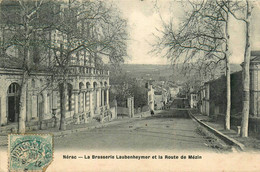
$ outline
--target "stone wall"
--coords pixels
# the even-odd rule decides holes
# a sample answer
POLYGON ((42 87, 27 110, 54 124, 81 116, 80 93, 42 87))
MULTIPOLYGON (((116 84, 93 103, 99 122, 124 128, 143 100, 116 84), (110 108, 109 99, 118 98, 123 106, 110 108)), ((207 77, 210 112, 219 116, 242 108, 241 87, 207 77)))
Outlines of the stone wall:
POLYGON ((129 111, 128 108, 124 107, 117 107, 117 111, 118 115, 123 115, 128 116, 129 115, 129 111))
MULTIPOLYGON (((38 121, 34 121, 26 122, 26 130, 27 132, 32 131, 38 130, 41 129, 53 128, 55 125, 55 121, 52 117, 51 119, 43 120, 42 122, 38 121)), ((18 125, 5 125, 7 126, 2 126, 0 132, 1 133, 17 133, 18 125)), ((58 120, 57 126, 59 126, 59 122, 58 120)))
POLYGON ((116 119, 117 117, 117 107, 111 107, 110 110, 112 114, 112 119, 116 119))
MULTIPOLYGON (((256 138, 260 139, 260 118, 250 117, 249 120, 249 135, 251 136, 258 137, 256 138)), ((235 127, 240 126, 241 126, 241 120, 242 120, 241 116, 231 116, 231 129, 232 127, 235 131, 237 128, 235 127)), ((216 116, 216 121, 220 122, 218 123, 223 123, 224 125, 225 119, 225 115, 223 114, 218 114, 217 118, 216 116)))

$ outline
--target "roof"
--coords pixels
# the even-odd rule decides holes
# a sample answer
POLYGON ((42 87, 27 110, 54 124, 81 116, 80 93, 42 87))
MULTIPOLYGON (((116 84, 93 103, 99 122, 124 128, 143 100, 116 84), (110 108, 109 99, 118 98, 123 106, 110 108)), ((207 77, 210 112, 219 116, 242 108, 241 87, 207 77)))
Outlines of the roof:
POLYGON ((255 56, 251 57, 251 62, 259 62, 260 60, 260 56, 255 56))
POLYGON ((251 56, 260 56, 260 51, 251 51, 251 56))
POLYGON ((251 51, 251 61, 260 61, 260 51, 251 51))

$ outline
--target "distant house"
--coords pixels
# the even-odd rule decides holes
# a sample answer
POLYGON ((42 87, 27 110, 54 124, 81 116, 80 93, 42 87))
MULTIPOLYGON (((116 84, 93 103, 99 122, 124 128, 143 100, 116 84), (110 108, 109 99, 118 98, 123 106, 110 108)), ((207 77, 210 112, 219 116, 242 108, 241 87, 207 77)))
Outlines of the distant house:
POLYGON ((191 92, 190 95, 189 99, 190 101, 190 107, 193 108, 197 108, 197 106, 198 100, 197 102, 198 98, 197 100, 198 96, 197 92, 191 92))
POLYGON ((154 101, 155 101, 154 105, 156 110, 162 109, 164 105, 163 102, 163 96, 162 91, 155 91, 154 94, 154 101))
MULTIPOLYGON (((201 88, 199 92, 198 101, 198 105, 200 110, 202 114, 204 114, 208 116, 215 116, 219 114, 225 114, 226 104, 226 77, 223 75, 217 79, 206 82, 201 88)), ((242 107, 242 76, 242 71, 240 71, 231 74, 231 98, 232 104, 231 108, 234 115, 242 111, 241 107, 242 107)))
POLYGON ((172 99, 176 98, 179 92, 179 87, 175 86, 173 86, 169 88, 170 92, 170 98, 172 99))
POLYGON ((169 92, 166 88, 162 88, 162 99, 164 106, 167 102, 168 104, 169 99, 169 95, 171 94, 169 92))

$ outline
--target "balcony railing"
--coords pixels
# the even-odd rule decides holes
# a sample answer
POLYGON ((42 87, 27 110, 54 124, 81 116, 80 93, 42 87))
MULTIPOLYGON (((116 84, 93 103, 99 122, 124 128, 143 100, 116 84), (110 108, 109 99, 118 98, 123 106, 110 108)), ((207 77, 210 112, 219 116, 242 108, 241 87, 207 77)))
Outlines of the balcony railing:
MULTIPOLYGON (((70 69, 68 69, 70 74, 75 75, 82 75, 97 76, 109 76, 109 71, 101 69, 97 69, 93 67, 83 66, 78 66, 75 65, 67 67, 70 69)), ((59 71, 62 72, 62 71, 63 70, 59 71)), ((60 68, 62 67, 57 67, 60 68)))

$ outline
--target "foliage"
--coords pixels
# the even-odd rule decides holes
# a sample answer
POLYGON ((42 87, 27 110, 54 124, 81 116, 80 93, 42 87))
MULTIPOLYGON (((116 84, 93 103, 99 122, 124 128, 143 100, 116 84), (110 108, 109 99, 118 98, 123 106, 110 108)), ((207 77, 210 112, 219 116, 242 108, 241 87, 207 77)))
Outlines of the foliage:
POLYGON ((130 89, 130 93, 133 97, 134 95, 134 106, 135 108, 140 107, 144 107, 148 102, 148 98, 147 89, 137 84, 137 82, 135 82, 131 85, 130 89))
MULTIPOLYGON (((81 65, 104 69, 104 65, 103 61, 105 57, 108 58, 111 63, 120 63, 126 55, 126 41, 127 37, 126 26, 126 21, 120 17, 120 13, 114 8, 103 1, 93 1, 85 0, 81 1, 73 0, 61 2, 63 10, 61 10, 59 15, 60 19, 54 27, 55 31, 59 35, 58 40, 51 41, 48 48, 52 50, 55 62, 53 67, 54 71, 53 73, 58 75, 59 82, 62 82, 61 86, 65 89, 70 71, 71 66, 77 65, 75 66, 81 65)), ((66 97, 65 92, 61 92, 62 105, 61 116, 61 129, 64 128, 65 122, 65 112, 66 110, 64 105, 66 97)))
POLYGON ((224 60, 224 52, 225 52, 223 44, 227 42, 223 35, 225 34, 224 29, 225 25, 226 17, 224 13, 218 5, 216 1, 189 1, 189 3, 186 2, 187 9, 192 9, 187 11, 186 15, 180 25, 176 27, 173 21, 167 23, 163 22, 163 28, 160 32, 160 34, 157 38, 157 42, 154 46, 154 51, 157 53, 164 53, 164 56, 171 60, 173 63, 177 63, 181 62, 186 63, 185 69, 193 69, 197 68, 198 73, 205 72, 209 72, 222 60, 224 60))
POLYGON ((46 21, 45 15, 52 14, 52 10, 54 6, 52 3, 45 1, 36 1, 38 2, 28 1, 16 0, 14 1, 5 1, 1 2, 1 33, 2 31, 1 40, 1 58, 4 58, 2 66, 7 67, 14 67, 26 70, 28 72, 42 68, 46 67, 45 63, 46 55, 46 49, 44 46, 46 42, 46 37, 55 19, 46 21))
POLYGON ((134 97, 134 106, 135 108, 142 107, 146 105, 147 105, 148 97, 147 90, 145 87, 138 83, 136 79, 134 78, 129 77, 128 75, 124 73, 125 74, 112 75, 110 79, 110 83, 112 86, 112 90, 110 94, 110 101, 113 101, 111 100, 116 99, 119 106, 127 107, 126 106, 127 98, 130 97, 134 97))
MULTIPOLYGON (((21 89, 19 124, 23 126, 22 132, 25 132, 26 104, 26 93, 28 82, 30 78, 30 73, 36 70, 44 70, 53 74, 52 79, 53 77, 65 91, 72 65, 87 65, 101 69, 105 68, 103 62, 105 58, 111 63, 119 63, 123 61, 126 55, 126 42, 128 34, 126 30, 127 22, 121 16, 120 12, 110 4, 104 1, 78 0, 61 1, 41 0, 14 0, 12 1, 1 1, 1 34, 0 53, 2 59, 5 63, 0 65, 7 67, 16 67, 22 69, 23 73, 21 89), (83 64, 79 64, 82 57, 84 58, 83 64)), ((65 129, 65 107, 66 91, 61 92, 61 123, 62 129, 65 129)))

